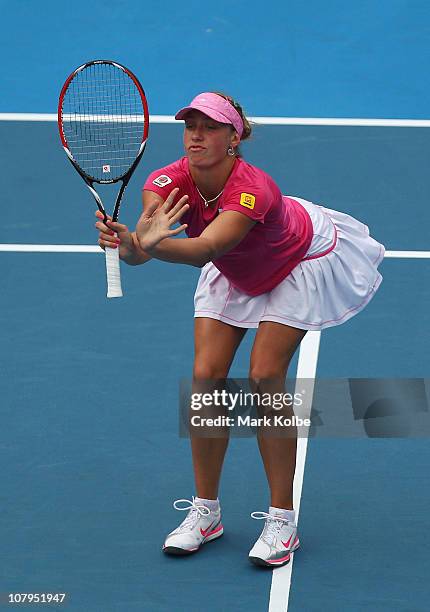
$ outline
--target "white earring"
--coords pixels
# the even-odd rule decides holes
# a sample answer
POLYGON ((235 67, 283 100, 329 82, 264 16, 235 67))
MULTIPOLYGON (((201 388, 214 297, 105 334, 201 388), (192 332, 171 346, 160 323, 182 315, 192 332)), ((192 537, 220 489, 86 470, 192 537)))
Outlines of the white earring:
POLYGON ((230 145, 227 151, 227 154, 230 156, 234 156, 235 154, 234 148, 230 145))

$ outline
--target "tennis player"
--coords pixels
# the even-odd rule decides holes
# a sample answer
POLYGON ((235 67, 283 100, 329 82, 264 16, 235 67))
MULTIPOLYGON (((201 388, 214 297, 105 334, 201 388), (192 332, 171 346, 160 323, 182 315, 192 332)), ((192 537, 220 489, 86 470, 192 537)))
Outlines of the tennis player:
MULTIPOLYGON (((194 380, 226 378, 238 346, 249 328, 257 329, 250 357, 249 379, 255 384, 268 379, 278 381, 282 389, 289 364, 307 330, 320 330, 341 324, 360 312, 373 297, 383 279, 377 269, 384 256, 384 247, 372 238, 367 227, 349 215, 320 206, 300 198, 282 195, 272 177, 242 159, 238 146, 251 135, 251 127, 240 105, 227 95, 205 92, 196 97, 176 114, 176 120, 184 120, 184 157, 150 174, 143 188, 143 212, 133 233, 123 224, 98 220, 99 243, 102 248, 120 248, 120 259, 131 265, 142 264, 153 258, 168 262, 198 266, 201 272, 195 295, 195 341, 194 380), (171 238, 184 231, 188 238, 171 238)), ((285 565, 299 545, 293 505, 293 483, 296 455, 296 439, 292 437, 269 437, 258 434, 258 443, 270 487, 271 501, 267 512, 252 513, 253 518, 265 518, 264 529, 248 555, 253 563, 275 567, 285 565)), ((176 500, 175 509, 189 511, 184 521, 166 537, 163 549, 167 554, 188 554, 196 551, 205 543, 223 534, 218 489, 228 438, 191 437, 196 494, 191 500, 176 500)))

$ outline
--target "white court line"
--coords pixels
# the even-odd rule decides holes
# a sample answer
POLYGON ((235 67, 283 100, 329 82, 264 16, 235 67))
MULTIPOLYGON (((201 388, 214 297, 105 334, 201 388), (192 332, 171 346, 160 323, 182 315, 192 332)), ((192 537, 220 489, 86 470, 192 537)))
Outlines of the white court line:
MULTIPOLYGON (((294 553, 289 564, 273 570, 269 606, 269 612, 286 612, 288 609, 288 604, 294 558, 294 553)), ((317 331, 309 331, 301 342, 297 370, 297 380, 302 379, 311 379, 315 380, 317 365, 321 332, 317 331)), ((296 514, 296 520, 298 521, 303 483, 305 465, 308 439, 302 437, 297 439, 297 452, 296 467, 293 490, 293 503, 296 514)), ((303 414, 304 417, 310 416, 313 396, 313 390, 314 384, 305 387, 309 392, 307 396, 303 414)))
POLYGON ((393 258, 430 258, 430 251, 386 251, 384 257, 393 258))
MULTIPOLYGON (((325 125, 332 126, 402 127, 430 127, 430 120, 424 119, 420 120, 408 119, 359 118, 326 118, 276 117, 254 116, 248 118, 253 122, 257 124, 268 125, 308 125, 321 126, 325 125)), ((0 113, 0 121, 57 121, 57 113, 0 113)), ((150 115, 150 122, 165 124, 177 123, 173 115, 150 115)))
POLYGON ((103 251, 98 245, 70 245, 58 244, 54 245, 46 244, 0 244, 0 252, 44 252, 48 253, 59 252, 82 253, 103 253, 103 251))
MULTIPOLYGON (((53 245, 47 244, 0 244, 0 252, 46 252, 97 253, 99 254, 104 252, 98 245, 79 245, 57 244, 53 245)), ((430 251, 385 251, 385 258, 407 258, 430 259, 430 251)))

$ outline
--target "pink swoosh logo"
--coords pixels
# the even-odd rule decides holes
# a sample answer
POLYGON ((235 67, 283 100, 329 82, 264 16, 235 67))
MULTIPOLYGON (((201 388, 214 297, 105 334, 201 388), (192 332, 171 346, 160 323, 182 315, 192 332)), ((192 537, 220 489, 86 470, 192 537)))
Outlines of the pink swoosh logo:
POLYGON ((292 535, 292 533, 289 539, 286 543, 284 542, 281 543, 288 549, 291 541, 292 535))
POLYGON ((204 537, 208 536, 207 535, 210 531, 212 527, 213 523, 205 530, 204 531, 201 527, 200 529, 201 535, 204 537))

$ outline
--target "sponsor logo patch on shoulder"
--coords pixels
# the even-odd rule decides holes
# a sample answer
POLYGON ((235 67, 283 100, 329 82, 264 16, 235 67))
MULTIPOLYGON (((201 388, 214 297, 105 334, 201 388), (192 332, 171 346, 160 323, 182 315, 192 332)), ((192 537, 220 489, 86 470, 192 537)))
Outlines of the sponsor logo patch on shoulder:
POLYGON ((161 175, 159 176, 153 180, 153 184, 154 184, 160 187, 164 187, 164 186, 169 184, 172 183, 172 179, 166 175, 161 175))
POLYGON ((240 203, 241 205, 250 209, 253 209, 255 204, 255 199, 256 199, 254 195, 246 193, 241 193, 240 199, 240 203))

